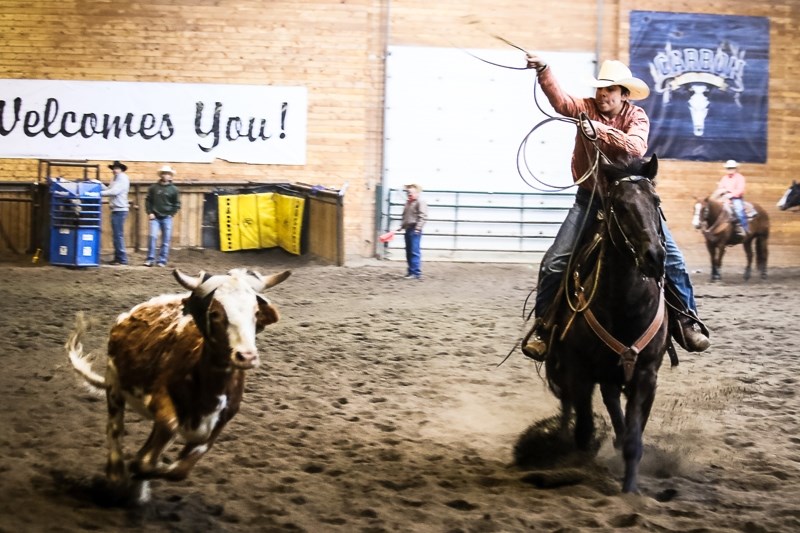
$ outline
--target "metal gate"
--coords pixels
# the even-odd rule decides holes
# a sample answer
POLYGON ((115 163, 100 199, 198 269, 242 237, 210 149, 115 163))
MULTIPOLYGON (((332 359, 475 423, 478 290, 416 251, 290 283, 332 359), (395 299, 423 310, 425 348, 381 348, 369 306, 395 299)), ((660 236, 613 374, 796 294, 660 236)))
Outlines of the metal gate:
MULTIPOLYGON (((498 193, 434 190, 421 193, 429 207, 429 217, 425 227, 421 244, 424 261, 433 260, 477 262, 538 262, 552 243, 560 226, 574 202, 574 191, 551 193, 498 193)), ((402 189, 390 189, 384 197, 379 232, 399 228, 406 196, 402 189)), ((378 257, 394 260, 405 260, 403 235, 383 244, 378 243, 378 257)))

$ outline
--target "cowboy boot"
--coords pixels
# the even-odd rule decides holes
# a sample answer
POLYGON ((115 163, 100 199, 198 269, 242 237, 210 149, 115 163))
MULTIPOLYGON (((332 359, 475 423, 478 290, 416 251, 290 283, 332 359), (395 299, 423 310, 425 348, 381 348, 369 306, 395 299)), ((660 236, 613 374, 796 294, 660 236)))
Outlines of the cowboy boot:
POLYGON ((743 240, 747 235, 747 230, 738 219, 735 225, 735 231, 737 236, 743 240))
POLYGON ((548 346, 539 330, 545 330, 542 318, 536 318, 530 330, 523 339, 521 343, 521 349, 524 355, 538 362, 544 362, 548 351, 548 346))
POLYGON ((710 345, 708 330, 699 320, 681 313, 674 313, 678 315, 672 327, 672 336, 687 352, 704 352, 710 345))

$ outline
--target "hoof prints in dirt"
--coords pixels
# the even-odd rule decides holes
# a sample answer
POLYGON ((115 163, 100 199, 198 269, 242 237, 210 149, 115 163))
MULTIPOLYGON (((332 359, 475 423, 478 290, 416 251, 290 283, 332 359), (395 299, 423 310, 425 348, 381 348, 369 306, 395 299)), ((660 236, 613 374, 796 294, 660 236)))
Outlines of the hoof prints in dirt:
MULTIPOLYGON (((772 272, 768 282, 712 284, 695 279, 701 315, 712 331, 712 348, 702 354, 682 354, 680 367, 660 369, 658 392, 646 431, 639 495, 620 496, 622 460, 600 427, 598 455, 586 458, 574 451, 571 435, 559 441, 552 433, 525 434, 527 425, 554 414, 557 403, 531 365, 517 354, 496 367, 520 335, 521 307, 536 276, 530 265, 430 264, 423 283, 400 283, 403 265, 387 261, 354 268, 274 264, 260 256, 246 264, 264 271, 294 268, 293 278, 269 294, 281 312, 281 321, 258 336, 263 365, 249 375, 240 413, 211 451, 184 482, 153 482, 153 501, 137 507, 102 506, 92 477, 104 471, 105 405, 78 387, 66 364, 63 346, 75 311, 82 310, 99 321, 92 351, 104 353, 104 335, 117 315, 154 294, 178 292, 171 274, 144 269, 73 271, 51 267, 8 269, 0 279, 5 320, 0 323, 0 337, 6 340, 0 384, 4 392, 0 439, 0 531, 114 531, 235 533, 257 531, 395 531, 650 530, 798 531, 800 524, 796 501, 800 500, 800 396, 796 391, 800 370, 795 331, 799 318, 800 269, 772 272)), ((248 255, 200 254, 181 259, 175 259, 181 270, 225 272, 248 255)), ((126 419, 126 448, 147 438, 148 427, 135 419, 126 419)))

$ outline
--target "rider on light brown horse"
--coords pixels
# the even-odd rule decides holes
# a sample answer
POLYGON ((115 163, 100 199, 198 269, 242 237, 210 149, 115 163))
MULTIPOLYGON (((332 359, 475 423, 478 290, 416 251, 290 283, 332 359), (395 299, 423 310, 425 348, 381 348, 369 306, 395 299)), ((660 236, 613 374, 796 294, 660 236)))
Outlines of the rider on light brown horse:
POLYGON ((737 171, 738 165, 736 161, 731 159, 725 163, 726 174, 720 180, 718 184, 718 188, 724 195, 735 216, 731 217, 732 221, 737 224, 737 231, 742 238, 747 234, 748 228, 748 222, 743 200, 746 182, 744 176, 737 171))

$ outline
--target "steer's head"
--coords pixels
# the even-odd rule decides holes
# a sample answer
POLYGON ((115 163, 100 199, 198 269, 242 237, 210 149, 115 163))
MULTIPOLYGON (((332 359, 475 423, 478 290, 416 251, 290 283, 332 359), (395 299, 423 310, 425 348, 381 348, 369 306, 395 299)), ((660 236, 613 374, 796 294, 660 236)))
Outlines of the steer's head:
POLYGON ((187 276, 176 268, 173 273, 178 282, 192 293, 184 302, 184 310, 191 315, 214 356, 214 364, 224 367, 232 366, 239 369, 249 369, 258 366, 259 358, 254 336, 268 325, 277 322, 279 318, 278 310, 259 293, 284 281, 292 272, 286 271, 266 277, 256 272, 243 269, 235 269, 223 275, 209 275, 202 272, 196 277, 187 276))

